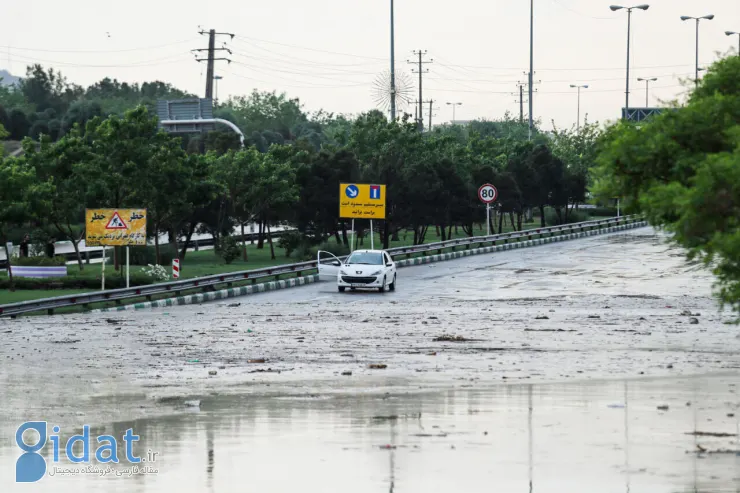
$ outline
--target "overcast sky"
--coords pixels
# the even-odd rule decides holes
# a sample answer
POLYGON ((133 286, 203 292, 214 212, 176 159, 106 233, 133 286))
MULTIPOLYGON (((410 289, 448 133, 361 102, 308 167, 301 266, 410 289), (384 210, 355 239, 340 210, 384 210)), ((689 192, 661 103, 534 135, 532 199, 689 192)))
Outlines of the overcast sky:
MULTIPOLYGON (((389 0, 282 0, 278 2, 245 2, 236 0, 103 2, 88 0, 69 2, 38 0, 3 4, 0 34, 0 67, 22 76, 26 65, 35 62, 61 70, 72 81, 86 86, 106 76, 129 82, 164 80, 203 97, 205 85, 205 63, 196 63, 190 49, 207 47, 207 37, 197 34, 202 29, 236 34, 234 41, 224 35, 217 39, 232 48, 231 63, 217 62, 219 98, 250 93, 252 89, 284 91, 303 102, 307 111, 322 109, 338 113, 357 113, 377 107, 374 81, 390 68, 389 0)), ((407 60, 415 59, 412 50, 427 50, 423 89, 423 100, 434 99, 433 123, 452 119, 452 109, 445 102, 462 102, 456 111, 456 119, 498 118, 506 111, 519 113, 517 81, 525 82, 529 63, 529 0, 396 0, 396 71, 407 76, 411 100, 417 100, 419 78, 407 60)), ((618 117, 624 102, 627 30, 627 12, 610 12, 610 0, 535 0, 534 60, 536 92, 533 113, 550 129, 553 118, 558 126, 574 125, 577 118, 577 96, 569 84, 588 84, 581 94, 581 118, 603 122, 618 117)), ((715 20, 700 23, 700 64, 710 64, 721 53, 737 47, 738 38, 725 36, 724 31, 740 31, 740 0, 648 0, 650 10, 632 12, 631 106, 645 105, 645 84, 636 77, 659 77, 650 87, 650 105, 679 97, 685 90, 680 80, 693 76, 695 55, 695 22, 682 22, 678 17, 715 14, 715 20)))

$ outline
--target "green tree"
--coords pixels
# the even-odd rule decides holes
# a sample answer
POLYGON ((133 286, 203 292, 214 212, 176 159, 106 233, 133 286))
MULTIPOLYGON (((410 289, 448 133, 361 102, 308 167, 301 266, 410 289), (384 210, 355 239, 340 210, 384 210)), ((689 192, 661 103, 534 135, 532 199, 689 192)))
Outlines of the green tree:
MULTIPOLYGON (((0 238, 5 249, 7 259, 11 259, 11 253, 7 247, 7 235, 9 228, 20 225, 33 218, 31 206, 35 206, 39 200, 39 192, 43 191, 43 185, 38 183, 32 170, 22 161, 12 158, 0 159, 0 238)), ((13 286, 12 268, 8 272, 11 286, 13 286)))
POLYGON ((49 136, 42 137, 38 151, 31 139, 25 139, 23 143, 25 154, 23 159, 34 172, 36 180, 45 184, 43 201, 37 204, 36 215, 44 218, 44 224, 50 226, 63 238, 71 242, 75 252, 80 270, 83 270, 83 264, 78 245, 84 235, 84 227, 81 231, 77 226, 84 221, 84 213, 87 183, 85 172, 88 163, 94 160, 91 149, 79 133, 73 133, 53 144, 49 136))
POLYGON ((701 259, 711 266, 718 279, 717 292, 721 300, 740 312, 740 232, 737 219, 740 215, 740 94, 740 57, 729 56, 712 65, 685 105, 674 107, 638 125, 622 122, 607 129, 601 142, 598 166, 594 171, 595 190, 600 197, 624 197, 630 211, 644 213, 651 224, 673 232, 672 241, 688 249, 688 257, 701 259))

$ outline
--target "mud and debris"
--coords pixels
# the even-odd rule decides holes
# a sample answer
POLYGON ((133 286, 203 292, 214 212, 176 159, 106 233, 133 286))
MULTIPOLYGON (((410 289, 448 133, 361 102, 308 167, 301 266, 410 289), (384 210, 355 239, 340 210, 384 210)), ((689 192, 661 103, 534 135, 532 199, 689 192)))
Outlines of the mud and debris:
MULTIPOLYGON (((203 409, 216 405, 208 399, 249 396, 250 404, 279 394, 302 398, 308 391, 326 398, 357 395, 406 406, 403 412, 419 412, 416 393, 479 392, 552 382, 554 386, 536 388, 573 397, 573 392, 595 382, 636 380, 635 386, 650 388, 650 395, 641 395, 644 420, 656 419, 682 436, 686 415, 711 407, 711 427, 721 431, 734 429, 736 408, 724 404, 738 401, 734 384, 740 371, 740 332, 731 313, 722 313, 712 295, 712 273, 687 263, 679 250, 666 244, 664 235, 647 228, 629 232, 400 269, 398 290, 386 293, 339 293, 331 282, 253 295, 234 303, 216 303, 117 313, 115 319, 95 314, 1 319, 0 376, 3 399, 0 422, 4 436, 12 436, 16 423, 41 418, 68 426, 129 421, 169 414, 185 400, 201 399, 203 409), (696 375, 730 375, 712 388, 723 400, 715 403, 702 386, 696 395, 685 389, 696 375), (672 395, 660 381, 666 378, 686 380, 672 395), (443 335, 462 338, 442 345, 432 340, 443 335), (656 405, 668 405, 671 412, 655 413, 656 405), (688 321, 702 313, 699 325, 688 321), (73 344, 56 344, 65 340, 80 340, 73 344), (369 368, 382 363, 382 372, 369 368)), ((593 407, 614 415, 624 411, 605 404, 624 400, 621 391, 595 399, 593 407)), ((501 443, 507 424, 497 431, 488 421, 489 440, 501 443)), ((702 443, 709 450, 733 449, 730 443, 702 443)), ((540 428, 558 422, 554 419, 535 421, 540 428)), ((520 401, 504 400, 508 406, 519 410, 520 401)), ((676 441, 681 454, 692 446, 676 441)), ((633 413, 632 401, 622 403, 633 413)), ((494 416, 492 411, 471 416, 494 416)), ((463 456, 463 440, 456 450, 463 456)), ((519 435, 510 442, 520 446, 519 435)))

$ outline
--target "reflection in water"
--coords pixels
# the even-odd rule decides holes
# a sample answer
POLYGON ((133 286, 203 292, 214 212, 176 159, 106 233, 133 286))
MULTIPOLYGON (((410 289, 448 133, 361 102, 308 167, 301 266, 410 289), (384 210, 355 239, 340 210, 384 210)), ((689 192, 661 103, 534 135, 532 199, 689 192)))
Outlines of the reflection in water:
MULTIPOLYGON (((728 448, 728 440, 686 435, 691 431, 735 431, 737 418, 728 418, 727 403, 737 398, 730 393, 732 377, 695 379, 544 385, 503 386, 484 391, 460 389, 443 392, 381 396, 291 396, 263 398, 254 395, 203 398, 200 411, 162 418, 101 426, 95 430, 120 436, 131 426, 142 438, 135 451, 142 456, 149 450, 160 452, 155 464, 160 473, 127 477, 46 477, 41 483, 19 487, 0 476, 0 491, 102 491, 143 493, 176 491, 180 493, 261 491, 270 492, 378 492, 405 493, 445 491, 568 492, 736 492, 740 486, 740 458, 729 454, 709 454, 699 460, 694 452, 698 443, 707 448, 728 448), (670 411, 657 411, 657 405, 669 405, 670 411)), ((17 450, 0 443, 0 471, 13 470, 17 450)))

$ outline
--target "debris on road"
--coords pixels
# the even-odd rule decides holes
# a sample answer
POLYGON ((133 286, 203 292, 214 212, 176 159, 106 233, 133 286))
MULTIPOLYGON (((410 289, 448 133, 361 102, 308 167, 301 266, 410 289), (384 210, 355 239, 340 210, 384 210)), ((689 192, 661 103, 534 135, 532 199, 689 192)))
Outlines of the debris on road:
POLYGON ((466 338, 462 336, 456 336, 448 335, 444 334, 433 339, 434 342, 468 342, 472 340, 466 338))
POLYGON ((719 437, 717 438, 728 437, 734 437, 738 434, 730 433, 712 432, 692 431, 694 432, 685 432, 686 435, 698 436, 719 437))
POLYGON ((369 369, 386 369, 388 365, 384 364, 370 364, 369 367, 369 369))
POLYGON ((215 370, 210 370, 208 373, 209 376, 213 376, 217 375, 217 371, 215 370))
POLYGON ((266 361, 266 359, 262 358, 259 358, 255 359, 250 359, 249 358, 248 363, 265 363, 266 361))
POLYGON ((666 411, 670 408, 669 407, 668 405, 661 405, 657 406, 657 409, 661 411, 666 411))

